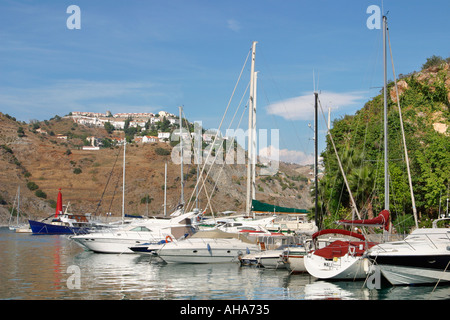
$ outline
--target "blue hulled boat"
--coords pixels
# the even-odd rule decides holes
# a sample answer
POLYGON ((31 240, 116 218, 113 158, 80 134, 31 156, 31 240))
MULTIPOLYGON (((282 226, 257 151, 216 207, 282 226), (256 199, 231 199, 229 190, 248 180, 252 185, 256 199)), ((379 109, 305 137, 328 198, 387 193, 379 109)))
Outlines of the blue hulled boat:
POLYGON ((54 217, 45 219, 41 221, 29 220, 29 224, 33 234, 83 234, 89 232, 90 229, 96 225, 90 221, 90 216, 86 215, 78 215, 70 214, 66 212, 63 213, 62 204, 62 198, 61 189, 59 189, 57 200, 56 212, 54 217))

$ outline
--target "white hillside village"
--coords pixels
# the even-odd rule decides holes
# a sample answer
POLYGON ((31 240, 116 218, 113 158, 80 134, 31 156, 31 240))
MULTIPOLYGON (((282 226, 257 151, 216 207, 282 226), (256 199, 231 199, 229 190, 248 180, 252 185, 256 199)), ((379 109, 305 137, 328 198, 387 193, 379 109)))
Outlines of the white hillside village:
POLYGON ((145 128, 146 124, 150 123, 152 125, 162 121, 165 117, 169 121, 171 125, 179 123, 178 118, 176 115, 163 111, 156 114, 152 113, 118 113, 113 115, 108 111, 105 113, 83 112, 76 111, 71 113, 71 116, 74 122, 88 126, 104 127, 105 123, 109 122, 116 130, 123 130, 127 119, 131 119, 129 126, 132 127, 138 127, 145 128))
MULTIPOLYGON (((110 130, 125 130, 131 128, 136 128, 132 131, 133 139, 127 138, 137 143, 150 143, 163 142, 170 143, 171 133, 175 128, 179 128, 179 117, 171 113, 165 111, 161 111, 157 113, 119 113, 113 114, 109 111, 102 113, 73 111, 68 115, 75 123, 91 127, 100 127, 105 129, 109 126, 110 130)), ((87 137, 89 145, 82 148, 85 150, 97 150, 103 145, 103 141, 96 137, 87 137)), ((207 143, 212 142, 215 133, 203 132, 201 138, 207 143)), ((196 132, 191 132, 191 138, 195 137, 196 132)), ((118 140, 114 142, 120 144, 123 142, 118 140)), ((175 131, 175 135, 180 134, 175 131)))

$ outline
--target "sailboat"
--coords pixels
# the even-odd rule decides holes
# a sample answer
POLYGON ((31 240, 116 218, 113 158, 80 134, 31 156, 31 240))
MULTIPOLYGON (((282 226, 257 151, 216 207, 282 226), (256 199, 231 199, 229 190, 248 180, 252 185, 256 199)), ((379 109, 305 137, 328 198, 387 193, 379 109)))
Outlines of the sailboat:
MULTIPOLYGON (((367 276, 366 270, 368 269, 369 260, 365 257, 365 252, 378 243, 371 242, 366 239, 364 235, 342 229, 326 229, 318 232, 313 235, 314 250, 311 251, 304 255, 304 267, 308 273, 317 278, 331 280, 348 280, 365 279, 367 276), (317 237, 325 234, 332 234, 339 235, 341 238, 333 238, 323 247, 318 246, 317 237), (348 239, 349 236, 357 239, 356 241, 348 239)), ((385 189, 387 194, 385 208, 376 218, 364 220, 342 220, 337 223, 342 225, 381 227, 388 231, 389 226, 389 221, 388 174, 387 151, 387 105, 385 100, 385 127, 384 125, 385 139, 384 147, 385 155, 385 189)), ((356 205, 352 196, 341 164, 338 157, 339 167, 344 177, 344 180, 350 193, 350 198, 354 209, 359 216, 356 205)), ((317 182, 317 170, 315 176, 316 214, 316 218, 318 213, 317 198, 318 187, 317 182)), ((317 105, 318 95, 315 91, 316 123, 317 121, 317 105)), ((386 79, 384 92, 386 97, 386 79)), ((334 148, 334 143, 330 133, 330 137, 334 148)), ((316 146, 316 164, 317 162, 317 144, 316 146)), ((386 66, 386 58, 384 63, 386 66)))
POLYGON ((13 231, 17 233, 29 233, 32 231, 29 227, 28 223, 20 223, 20 186, 18 186, 18 188, 15 201, 12 209, 11 210, 11 214, 9 222, 9 230, 13 231), (15 207, 15 203, 17 200, 16 220, 15 224, 12 223, 13 214, 15 207))
MULTIPOLYGON (((368 263, 365 253, 372 247, 378 243, 368 241, 363 234, 342 229, 325 229, 316 233, 311 237, 316 249, 308 253, 304 259, 304 265, 307 272, 313 276, 320 279, 335 280, 349 280, 364 279, 368 276, 366 272, 368 263), (318 236, 334 234, 340 237, 328 238, 326 246, 322 247, 317 245, 318 236), (350 237, 355 239, 351 241, 350 237)), ((350 225, 353 227, 362 226, 367 226, 389 228, 389 211, 383 210, 377 218, 362 220, 340 220, 337 224, 350 225)))
MULTIPOLYGON (((412 184, 409 169, 409 162, 406 150, 406 143, 403 135, 406 162, 408 170, 408 175, 411 192, 413 211, 416 227, 404 240, 391 242, 382 243, 375 246, 368 251, 367 255, 375 269, 380 270, 382 275, 393 285, 439 284, 441 282, 450 282, 450 228, 438 228, 436 223, 440 220, 446 220, 450 218, 440 219, 433 221, 433 228, 418 228, 417 216, 412 188, 412 184)), ((386 38, 387 24, 386 18, 384 15, 383 20, 383 30, 386 38)), ((397 99, 400 117, 400 122, 403 130, 400 105, 400 99, 397 99)), ((397 91, 397 85, 395 81, 395 87, 397 91)))

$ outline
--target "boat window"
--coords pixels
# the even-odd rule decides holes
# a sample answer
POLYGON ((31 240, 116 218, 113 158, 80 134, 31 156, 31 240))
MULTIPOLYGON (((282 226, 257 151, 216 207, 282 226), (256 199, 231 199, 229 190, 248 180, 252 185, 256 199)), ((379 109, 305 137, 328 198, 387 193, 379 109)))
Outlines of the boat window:
POLYGON ((136 227, 130 230, 130 231, 143 232, 150 232, 151 230, 146 227, 142 226, 138 226, 140 227, 136 227))
POLYGON ((249 230, 256 231, 256 228, 251 227, 247 227, 243 226, 244 227, 238 227, 238 230, 249 230))

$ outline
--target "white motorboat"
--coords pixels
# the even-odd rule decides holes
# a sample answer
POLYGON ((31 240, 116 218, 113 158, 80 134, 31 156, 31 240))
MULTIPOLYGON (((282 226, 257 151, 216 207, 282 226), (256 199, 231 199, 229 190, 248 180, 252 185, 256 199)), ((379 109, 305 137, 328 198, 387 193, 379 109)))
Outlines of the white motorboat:
POLYGON ((415 230, 402 241, 388 242, 376 245, 369 250, 367 254, 373 265, 380 270, 383 276, 393 285, 435 284, 439 282, 450 282, 450 228, 424 228, 415 230))
POLYGON ((174 217, 170 219, 148 219, 139 224, 134 224, 128 225, 122 228, 110 229, 106 229, 101 231, 80 235, 72 236, 71 239, 89 250, 100 253, 135 253, 129 248, 140 244, 149 243, 155 244, 167 241, 172 241, 186 236, 194 232, 190 219, 196 216, 199 212, 190 212, 179 216, 174 217))
POLYGON ((238 256, 247 253, 259 251, 258 245, 250 241, 244 235, 233 233, 228 233, 218 230, 211 230, 207 231, 199 231, 190 237, 183 240, 170 242, 163 245, 156 253, 167 263, 229 263, 238 261, 238 256))
POLYGON ((282 260, 282 254, 284 249, 284 248, 262 251, 251 254, 247 254, 241 257, 239 257, 239 261, 242 266, 255 266, 264 268, 269 269, 285 269, 286 267, 282 260))
POLYGON ((299 247, 303 247, 301 243, 305 240, 296 236, 292 236, 281 234, 273 234, 269 236, 259 237, 257 243, 259 244, 261 251, 241 256, 239 259, 241 266, 255 266, 272 269, 286 269, 287 265, 285 262, 285 253, 289 250, 294 250, 299 247))

